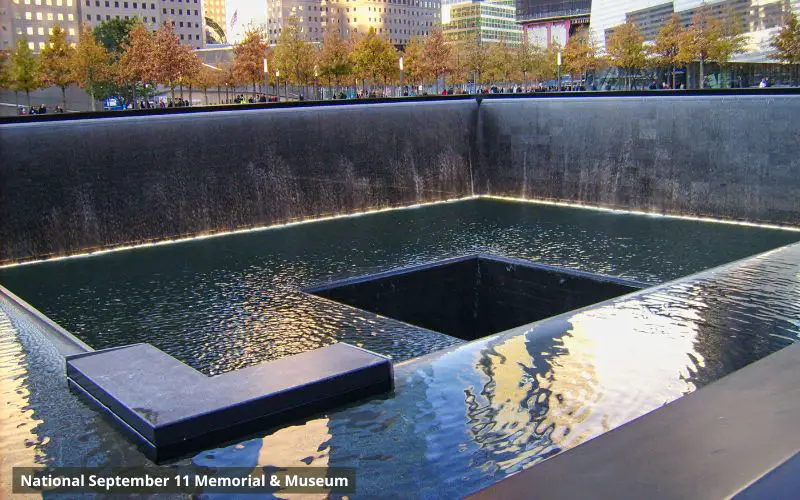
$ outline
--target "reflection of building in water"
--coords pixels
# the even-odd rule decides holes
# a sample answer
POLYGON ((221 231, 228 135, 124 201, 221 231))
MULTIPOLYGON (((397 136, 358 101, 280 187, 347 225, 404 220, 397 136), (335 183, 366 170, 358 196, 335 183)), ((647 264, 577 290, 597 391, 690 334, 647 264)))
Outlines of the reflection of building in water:
MULTIPOLYGON (((4 441, 3 458, 0 462, 0 486, 3 491, 11 491, 10 481, 13 467, 33 467, 42 462, 41 449, 42 440, 50 440, 36 431, 42 417, 36 415, 30 402, 31 390, 25 352, 21 343, 16 340, 19 333, 2 307, 0 307, 0 351, 5 359, 11 362, 0 376, 0 392, 4 395, 3 408, 3 438, 7 439, 12 437, 26 442, 26 446, 9 446, 4 441)), ((6 305, 0 301, 0 306, 6 305)))
POLYGON ((474 437, 501 467, 512 469, 529 465, 556 452, 573 447, 694 390, 695 386, 688 381, 703 359, 693 348, 697 330, 695 310, 686 309, 676 321, 664 315, 659 306, 631 300, 619 304, 578 313, 563 326, 566 334, 553 338, 541 327, 535 327, 530 333, 491 343, 479 365, 485 377, 483 387, 469 395, 473 402, 469 413, 475 423, 471 426, 474 437))

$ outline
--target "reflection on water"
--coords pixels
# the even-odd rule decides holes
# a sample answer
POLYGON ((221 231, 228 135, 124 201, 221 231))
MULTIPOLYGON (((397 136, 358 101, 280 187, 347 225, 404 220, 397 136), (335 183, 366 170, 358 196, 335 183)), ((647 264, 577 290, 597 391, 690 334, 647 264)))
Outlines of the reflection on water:
POLYGON ((0 332, 10 332, 0 337, 0 397, 3 404, 0 408, 0 438, 15 437, 17 446, 2 446, 2 458, 0 462, 0 492, 8 492, 11 488, 12 467, 31 467, 36 465, 39 460, 37 441, 48 438, 39 438, 35 432, 36 427, 41 421, 35 418, 29 402, 29 391, 24 382, 28 368, 21 345, 16 341, 14 328, 6 313, 0 308, 0 332))
POLYGON ((462 342, 458 339, 429 332, 297 292, 301 288, 317 283, 477 252, 492 253, 655 283, 689 274, 800 239, 800 233, 501 201, 480 199, 224 237, 0 270, 0 282, 96 349, 146 341, 207 374, 216 374, 340 341, 356 344, 402 361, 462 342))
POLYGON ((202 454, 218 464, 257 465, 284 465, 283 455, 306 463, 359 468, 359 492, 366 497, 381 496, 387 492, 412 492, 421 497, 448 497, 466 494, 616 427, 695 390, 759 358, 797 341, 800 334, 800 246, 793 246, 705 277, 677 283, 636 296, 620 298, 612 304, 567 315, 397 366, 396 394, 330 413, 323 432, 318 429, 320 422, 287 427, 263 437, 259 458, 232 457, 229 447, 202 454), (288 444, 292 451, 284 455, 274 454, 288 444))
MULTIPOLYGON (((452 497, 466 494, 635 418, 796 341, 800 332, 800 244, 692 278, 623 298, 600 308, 584 310, 396 365, 397 390, 391 395, 355 404, 185 459, 201 465, 357 467, 359 497, 452 497)), ((294 234, 296 247, 263 241, 197 250, 190 258, 171 254, 105 259, 103 266, 88 259, 64 271, 64 279, 81 288, 77 295, 112 311, 133 312, 133 306, 112 304, 126 293, 100 299, 101 292, 132 286, 131 301, 144 311, 118 321, 146 320, 150 334, 165 326, 149 316, 156 310, 173 311, 162 302, 184 307, 192 301, 165 293, 150 302, 138 286, 149 281, 207 302, 227 299, 227 306, 202 313, 226 312, 204 324, 190 309, 186 314, 193 326, 225 324, 214 331, 224 336, 222 354, 203 359, 218 370, 261 352, 255 344, 270 338, 245 326, 259 323, 300 330, 294 343, 308 342, 304 335, 322 335, 330 319, 310 301, 293 308, 287 297, 301 297, 292 287, 380 268, 404 255, 414 262, 465 248, 441 230, 434 250, 411 245, 408 229, 397 221, 395 241, 404 251, 376 247, 373 255, 346 252, 330 273, 317 261, 325 259, 324 245, 294 234), (302 257, 292 264, 280 254, 296 252, 302 257), (237 279, 222 276, 238 268, 237 279)), ((39 329, 0 297, 0 386, 6 403, 0 424, 1 465, 37 463, 55 465, 139 465, 148 461, 92 411, 66 390, 62 360, 39 329)), ((623 276, 664 280, 691 267, 684 258, 694 255, 693 265, 711 265, 718 259, 677 245, 671 249, 654 225, 646 245, 637 246, 648 258, 606 251, 622 244, 635 221, 623 224, 576 224, 574 231, 587 239, 587 249, 576 255, 577 235, 568 249, 543 251, 529 240, 506 238, 492 247, 518 257, 549 256, 545 261, 555 264, 562 250, 584 270, 595 257, 607 273, 612 261, 623 276)), ((59 285, 55 264, 34 273, 3 274, 3 280, 39 279, 49 294, 38 294, 30 283, 25 289, 52 306, 78 305, 79 313, 64 311, 69 318, 98 319, 105 329, 115 326, 59 285)), ((487 228, 493 239, 528 224, 535 230, 546 226, 539 211, 515 213, 539 219, 500 226, 518 207, 499 205, 483 215, 461 211, 458 226, 487 228)), ((767 244, 770 232, 748 237, 745 229, 733 227, 735 234, 718 233, 700 247, 728 242, 737 249, 719 251, 728 258, 767 244)), ((369 346, 367 337, 391 326, 365 314, 335 323, 369 346)), ((351 248, 362 248, 373 236, 359 233, 351 248)), ((686 237, 692 227, 686 226, 671 235, 686 237)), ((329 244, 333 253, 350 245, 329 244)), ((477 230, 476 242, 491 238, 477 230)), ((414 223, 430 226, 421 215, 414 223)), ((381 223, 364 231, 381 231, 381 223)), ((419 343, 432 339, 422 332, 419 343)), ((9 491, 4 483, 0 496, 9 491)))

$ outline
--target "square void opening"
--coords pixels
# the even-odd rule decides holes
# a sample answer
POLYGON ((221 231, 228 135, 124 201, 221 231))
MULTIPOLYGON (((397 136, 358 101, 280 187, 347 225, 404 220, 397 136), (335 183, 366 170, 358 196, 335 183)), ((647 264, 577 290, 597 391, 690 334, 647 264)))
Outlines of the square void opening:
POLYGON ((336 282, 306 290, 315 295, 431 330, 466 340, 472 340, 629 293, 646 286, 640 283, 510 259, 481 255, 475 255, 336 282))

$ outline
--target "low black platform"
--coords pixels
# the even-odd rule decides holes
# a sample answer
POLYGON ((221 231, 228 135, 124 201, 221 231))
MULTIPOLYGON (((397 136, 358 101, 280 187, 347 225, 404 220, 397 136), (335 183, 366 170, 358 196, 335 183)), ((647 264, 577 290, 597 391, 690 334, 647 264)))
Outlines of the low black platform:
POLYGON ((109 415, 138 446, 154 461, 163 461, 270 427, 353 401, 391 391, 393 387, 393 369, 389 358, 344 343, 340 343, 213 377, 206 376, 149 344, 140 344, 74 355, 67 358, 67 375, 70 388, 86 397, 94 406, 109 415))

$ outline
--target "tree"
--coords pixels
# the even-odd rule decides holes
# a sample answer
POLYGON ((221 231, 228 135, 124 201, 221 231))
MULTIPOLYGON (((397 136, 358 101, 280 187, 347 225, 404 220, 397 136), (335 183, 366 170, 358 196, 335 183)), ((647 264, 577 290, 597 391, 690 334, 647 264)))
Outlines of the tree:
POLYGON ((118 56, 124 50, 123 46, 127 43, 129 35, 135 26, 141 24, 138 18, 134 17, 129 19, 114 18, 104 21, 95 27, 93 33, 96 40, 105 47, 108 52, 118 56))
MULTIPOLYGON (((558 63, 558 53, 562 51, 561 46, 557 43, 552 43, 548 48, 539 55, 536 65, 537 65, 539 77, 544 80, 551 80, 556 79, 559 74, 558 63)), ((559 89, 562 82, 557 82, 559 89)))
POLYGON ((119 60, 133 28, 141 23, 138 18, 134 17, 129 19, 119 19, 113 18, 97 25, 92 32, 93 37, 105 50, 109 57, 108 66, 102 78, 97 78, 93 86, 94 99, 98 100, 113 96, 131 95, 136 93, 136 86, 131 86, 128 82, 120 83, 122 79, 118 74, 120 69, 119 60))
POLYGON ((89 26, 85 24, 80 27, 78 42, 70 62, 73 78, 76 84, 87 92, 90 96, 92 112, 96 110, 97 91, 100 83, 109 78, 110 74, 110 57, 107 49, 95 39, 89 26))
POLYGON ((523 86, 528 87, 528 77, 532 75, 536 76, 538 72, 543 51, 537 45, 531 44, 526 35, 518 46, 515 48, 514 59, 517 70, 523 75, 523 86))
POLYGON ((226 94, 226 103, 230 103, 229 94, 230 87, 236 87, 239 82, 239 74, 235 69, 234 63, 226 62, 219 66, 221 71, 217 74, 217 80, 216 84, 218 89, 218 98, 221 103, 221 95, 220 88, 224 85, 226 94))
POLYGON ((622 72, 624 72, 626 89, 631 89, 632 77, 634 71, 644 67, 646 60, 646 55, 644 47, 644 37, 633 22, 628 21, 624 24, 617 26, 613 33, 607 40, 607 53, 610 62, 622 72))
POLYGON ((66 31, 57 24, 52 27, 46 47, 40 52, 40 78, 42 86, 47 87, 57 87, 61 90, 62 102, 62 107, 66 108, 66 88, 75 82, 74 74, 71 67, 75 49, 70 46, 66 38, 66 31))
POLYGON ((148 29, 139 22, 131 31, 122 46, 123 52, 115 66, 117 82, 121 85, 131 85, 133 106, 137 107, 136 96, 136 86, 141 83, 157 81, 157 69, 155 65, 156 57, 156 51, 153 37, 148 29))
POLYGON ((597 69, 600 61, 597 48, 586 32, 570 37, 563 51, 563 60, 566 70, 571 76, 574 81, 574 74, 580 75, 586 84, 586 78, 588 73, 597 69))
POLYGON ((424 49, 425 50, 424 40, 414 36, 406 46, 403 54, 404 70, 405 75, 409 83, 413 86, 415 83, 422 84, 429 78, 428 72, 428 66, 426 65, 424 49))
POLYGON ((470 81, 470 73, 468 66, 469 55, 466 50, 466 43, 459 41, 454 42, 450 42, 451 53, 450 70, 451 79, 453 82, 464 83, 470 81))
POLYGON ((179 83, 181 86, 181 98, 183 95, 182 90, 184 85, 188 85, 189 91, 189 102, 192 103, 192 93, 194 84, 198 79, 204 65, 201 59, 188 46, 184 46, 184 52, 182 60, 182 70, 179 79, 179 83))
POLYGON ((278 70, 285 75, 285 81, 300 85, 306 85, 313 79, 314 69, 314 47, 306 41, 297 17, 292 16, 285 21, 276 44, 274 53, 275 63, 278 70))
POLYGON ((11 54, 9 73, 12 89, 16 92, 25 91, 28 107, 31 107, 30 92, 40 87, 39 78, 39 63, 38 59, 31 49, 25 39, 21 38, 16 41, 16 50, 11 54))
POLYGON ((397 53, 393 46, 387 39, 378 36, 374 28, 370 28, 367 34, 356 42, 351 53, 351 57, 356 74, 363 79, 369 78, 373 84, 381 78, 385 80, 396 74, 399 70, 397 53))
POLYGON ((501 82, 506 83, 510 81, 512 73, 514 72, 515 66, 514 54, 505 43, 499 42, 491 44, 489 51, 488 66, 488 71, 492 80, 496 83, 501 82))
POLYGON ((438 87, 439 79, 449 73, 452 69, 450 65, 452 55, 450 47, 446 42, 441 27, 434 26, 425 40, 424 49, 424 53, 427 69, 427 73, 436 80, 438 94, 438 87))
POLYGON ((0 50, 0 89, 6 89, 11 87, 11 82, 9 72, 9 65, 10 53, 6 50, 0 50))
POLYGON ((174 31, 173 23, 168 21, 162 24, 156 32, 152 40, 153 62, 152 80, 169 88, 174 102, 175 98, 175 88, 186 83, 200 71, 201 62, 188 46, 182 44, 174 31))
POLYGON ((772 47, 776 48, 775 58, 788 64, 800 64, 800 23, 796 14, 790 13, 785 17, 784 24, 771 42, 772 47))
POLYGON ((796 14, 790 13, 784 18, 784 24, 779 31, 774 37, 771 43, 772 47, 776 49, 775 58, 789 64, 800 64, 800 23, 796 14))
POLYGON ((710 55, 710 59, 717 62, 721 68, 727 66, 734 55, 745 52, 746 40, 738 17, 730 5, 724 5, 721 16, 717 21, 719 28, 719 37, 713 45, 710 55))
POLYGON ((251 26, 246 31, 243 40, 236 44, 233 49, 234 55, 234 62, 233 69, 236 74, 235 81, 240 81, 252 83, 253 89, 253 93, 255 96, 257 83, 263 78, 263 60, 266 56, 266 52, 267 46, 263 39, 263 35, 262 30, 251 26))
POLYGON ((699 61, 699 81, 701 89, 705 84, 705 77, 704 73, 705 63, 710 60, 716 61, 721 65, 726 65, 732 55, 743 51, 745 41, 738 23, 730 10, 724 15, 722 20, 713 17, 709 6, 700 9, 693 17, 691 26, 683 33, 678 56, 679 61, 687 64, 694 61, 699 61))
POLYGON ((195 87, 199 89, 203 92, 205 103, 207 106, 209 104, 208 97, 208 89, 217 86, 220 79, 221 70, 202 64, 196 73, 192 77, 190 81, 190 88, 195 87))
POLYGON ((214 34, 216 39, 214 41, 217 43, 223 44, 227 43, 226 35, 224 30, 216 21, 209 17, 204 18, 206 26, 212 30, 211 32, 214 34))
POLYGON ((685 35, 678 14, 673 13, 669 21, 661 28, 651 49, 651 53, 655 58, 657 64, 662 67, 670 67, 672 76, 672 89, 676 88, 676 67, 682 63, 679 58, 680 48, 685 35))
POLYGON ((476 37, 467 42, 467 52, 468 56, 467 61, 467 68, 475 75, 474 79, 476 83, 484 83, 483 78, 489 66, 489 48, 486 43, 482 42, 479 37, 476 37))
POLYGON ((318 59, 318 64, 320 75, 328 79, 329 84, 334 83, 338 88, 342 79, 352 73, 353 69, 350 57, 350 44, 341 38, 337 29, 331 29, 326 32, 324 37, 318 59))

